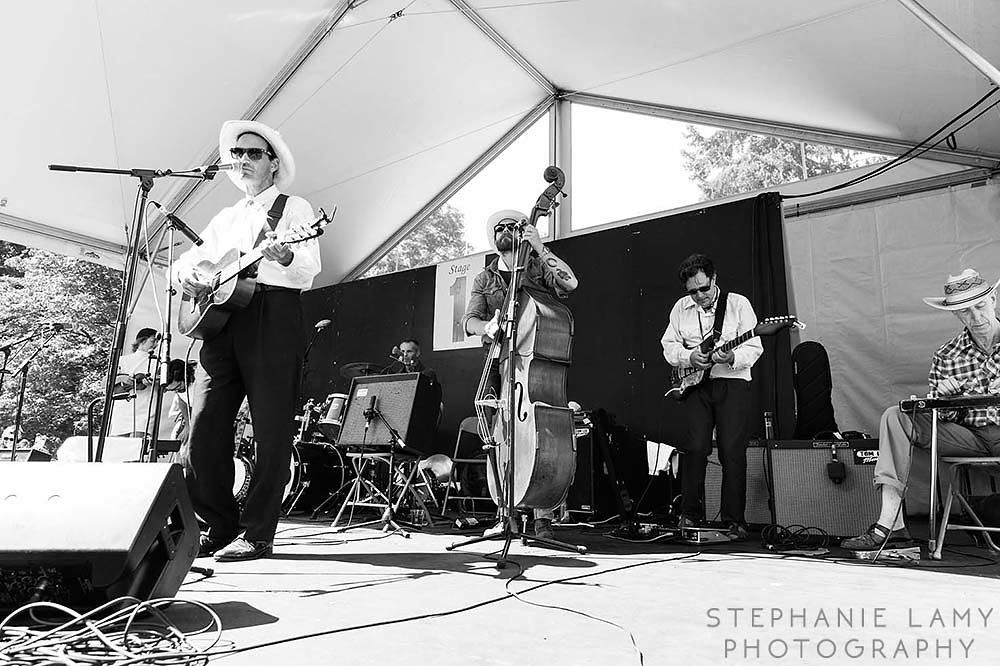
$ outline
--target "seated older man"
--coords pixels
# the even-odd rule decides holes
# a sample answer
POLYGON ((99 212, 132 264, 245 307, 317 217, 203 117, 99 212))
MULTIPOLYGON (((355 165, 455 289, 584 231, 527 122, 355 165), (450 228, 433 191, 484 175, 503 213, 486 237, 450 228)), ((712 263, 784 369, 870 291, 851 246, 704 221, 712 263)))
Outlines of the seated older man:
MULTIPOLYGON (((964 326, 962 332, 945 343, 934 352, 928 379, 930 397, 994 394, 1000 393, 1000 322, 997 317, 996 287, 1000 284, 988 282, 976 270, 966 269, 957 276, 950 276, 944 286, 944 296, 923 298, 930 307, 952 312, 964 326)), ((879 433, 879 458, 875 470, 875 484, 881 487, 881 512, 876 522, 862 535, 842 541, 841 545, 850 550, 875 550, 910 540, 900 508, 911 465, 911 445, 925 449, 930 447, 931 413, 908 414, 893 406, 882 414, 879 433)), ((967 457, 1000 455, 1000 415, 994 406, 939 412, 937 453, 944 456, 967 457)))

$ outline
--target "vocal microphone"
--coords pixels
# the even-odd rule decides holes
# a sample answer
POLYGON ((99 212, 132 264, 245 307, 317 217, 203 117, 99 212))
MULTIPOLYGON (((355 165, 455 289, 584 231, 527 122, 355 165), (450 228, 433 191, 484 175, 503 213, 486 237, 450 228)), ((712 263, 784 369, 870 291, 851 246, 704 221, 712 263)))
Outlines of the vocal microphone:
POLYGON ((222 171, 236 170, 240 167, 240 163, 221 163, 219 164, 205 165, 193 168, 192 171, 199 173, 213 174, 222 171))
POLYGON ((402 361, 403 353, 399 346, 397 345, 392 348, 389 357, 397 361, 402 361))
POLYGON ((331 319, 322 319, 315 324, 314 327, 317 331, 321 331, 329 327, 332 323, 331 319))
POLYGON ((157 207, 172 224, 193 243, 197 246, 203 245, 203 241, 197 233, 187 225, 174 213, 168 210, 158 202, 150 199, 150 203, 157 207))
POLYGON ((377 398, 377 394, 372 394, 369 405, 367 409, 363 413, 365 420, 367 429, 375 415, 376 404, 377 398))

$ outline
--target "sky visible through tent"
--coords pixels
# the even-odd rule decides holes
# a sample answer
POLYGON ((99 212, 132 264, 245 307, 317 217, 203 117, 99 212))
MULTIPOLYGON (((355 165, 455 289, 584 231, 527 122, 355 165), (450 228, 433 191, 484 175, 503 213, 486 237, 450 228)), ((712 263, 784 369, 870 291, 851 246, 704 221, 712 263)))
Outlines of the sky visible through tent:
MULTIPOLYGON (((701 193, 683 165, 681 150, 687 145, 682 135, 687 123, 573 104, 573 185, 566 190, 573 199, 573 229, 578 230, 654 212, 690 205, 701 200, 701 193)), ((493 211, 513 207, 527 214, 546 184, 541 175, 548 162, 548 118, 544 116, 448 202, 465 214, 466 240, 478 251, 487 250, 488 242, 484 221, 493 211)))

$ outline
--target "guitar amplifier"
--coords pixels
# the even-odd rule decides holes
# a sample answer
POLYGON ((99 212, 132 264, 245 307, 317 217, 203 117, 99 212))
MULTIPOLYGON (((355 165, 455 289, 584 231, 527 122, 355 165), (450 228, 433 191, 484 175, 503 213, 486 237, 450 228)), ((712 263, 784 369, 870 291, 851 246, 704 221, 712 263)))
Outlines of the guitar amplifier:
MULTIPOLYGON (((768 480, 767 449, 761 440, 751 440, 747 449, 746 496, 746 508, 744 519, 748 524, 764 526, 774 522, 771 507, 771 492, 768 480)), ((717 449, 713 448, 708 460, 705 478, 705 516, 708 521, 715 521, 720 519, 722 470, 717 449)))
POLYGON ((820 528, 830 535, 842 537, 860 535, 877 519, 880 508, 880 495, 873 484, 874 470, 878 457, 878 439, 854 439, 850 440, 766 440, 774 495, 775 523, 787 527, 793 525, 820 528))

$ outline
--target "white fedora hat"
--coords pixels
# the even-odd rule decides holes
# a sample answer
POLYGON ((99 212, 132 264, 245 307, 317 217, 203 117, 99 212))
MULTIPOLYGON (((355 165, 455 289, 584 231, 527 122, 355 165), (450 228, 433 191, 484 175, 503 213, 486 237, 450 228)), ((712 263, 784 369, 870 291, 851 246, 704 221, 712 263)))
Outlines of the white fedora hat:
POLYGON ((509 222, 519 224, 526 224, 529 218, 522 212, 512 209, 506 209, 495 212, 488 217, 486 222, 487 226, 487 234, 492 250, 497 253, 496 242, 494 228, 499 222, 509 222))
POLYGON ((943 310, 953 311, 970 307, 990 294, 1000 285, 1000 281, 993 283, 988 282, 975 270, 967 268, 957 276, 949 275, 944 287, 945 297, 926 297, 922 300, 932 307, 943 310))
MULTIPOLYGON (((263 138, 271 147, 279 161, 278 168, 273 183, 281 190, 285 192, 294 180, 295 174, 295 163, 291 150, 278 131, 257 121, 241 120, 231 120, 224 123, 220 131, 219 142, 219 149, 220 159, 225 160, 230 159, 230 149, 236 146, 239 137, 245 133, 253 133, 263 138)), ((240 180, 241 175, 238 170, 226 171, 233 183, 242 188, 240 180)))

